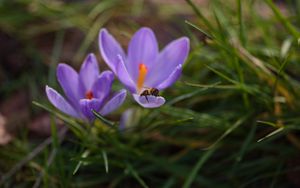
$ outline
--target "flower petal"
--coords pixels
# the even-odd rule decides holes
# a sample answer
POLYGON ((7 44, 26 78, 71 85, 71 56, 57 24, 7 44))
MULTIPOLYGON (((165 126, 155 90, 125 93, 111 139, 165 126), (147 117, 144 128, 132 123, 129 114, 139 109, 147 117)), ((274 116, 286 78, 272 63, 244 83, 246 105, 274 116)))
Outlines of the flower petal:
POLYGON ((114 78, 114 76, 112 72, 110 71, 103 71, 98 77, 94 83, 93 87, 92 85, 92 90, 95 98, 100 99, 98 100, 104 101, 107 97, 109 95, 114 78))
POLYGON ((121 90, 112 97, 102 108, 99 113, 104 116, 110 113, 120 107, 123 103, 126 97, 126 91, 127 90, 123 89, 121 90))
POLYGON ((46 85, 46 86, 45 90, 48 98, 51 103, 57 108, 61 111, 65 113, 74 117, 80 118, 79 114, 76 111, 59 93, 52 88, 46 85))
POLYGON ((118 63, 118 59, 117 55, 121 55, 122 58, 125 59, 125 54, 119 43, 116 41, 112 35, 110 35, 106 29, 101 29, 99 35, 99 46, 102 57, 107 64, 114 73, 116 73, 116 67, 118 63))
POLYGON ((128 47, 128 55, 126 64, 125 64, 129 73, 134 81, 137 79, 138 75, 138 70, 139 64, 143 63, 144 64, 150 69, 155 60, 158 55, 158 46, 156 38, 152 30, 149 28, 144 27, 144 28, 139 29, 134 35, 131 40, 128 47))
POLYGON ((78 107, 78 102, 81 97, 82 93, 79 88, 79 81, 77 72, 71 67, 69 65, 65 64, 59 64, 57 68, 57 78, 60 84, 63 89, 65 94, 75 109, 76 108, 78 107))
POLYGON ((163 97, 159 96, 158 97, 149 95, 148 97, 147 95, 147 99, 145 96, 141 96, 137 94, 133 94, 133 96, 136 102, 137 102, 142 106, 145 108, 155 108, 159 107, 165 103, 165 99, 163 97))
POLYGON ((168 87, 174 83, 180 76, 182 71, 182 66, 180 63, 175 69, 169 76, 169 77, 157 86, 155 87, 159 90, 162 90, 168 87))
POLYGON ((125 130, 126 126, 127 125, 129 120, 133 113, 132 114, 133 110, 134 109, 127 109, 127 110, 123 112, 120 119, 120 123, 119 128, 121 131, 125 130))
POLYGON ((135 84, 129 74, 124 64, 123 58, 120 56, 118 56, 119 60, 116 71, 116 75, 117 75, 119 79, 125 86, 130 92, 134 93, 136 92, 136 88, 135 84))
POLYGON ((94 54, 92 53, 85 58, 84 62, 81 67, 79 74, 79 78, 82 89, 86 91, 89 90, 91 90, 93 84, 97 78, 99 74, 99 68, 97 60, 94 54))
POLYGON ((91 121, 95 118, 93 113, 92 110, 99 111, 100 108, 102 104, 102 101, 101 101, 97 99, 81 99, 79 103, 80 103, 80 105, 81 111, 84 116, 91 121))
POLYGON ((146 78, 145 84, 149 87, 154 87, 158 85, 166 79, 168 78, 168 77, 179 64, 183 64, 185 60, 187 57, 189 49, 189 39, 186 37, 182 37, 168 44, 160 54, 154 66, 150 69, 148 74, 146 78))
POLYGON ((119 130, 122 131, 126 131, 124 130, 130 127, 130 126, 134 126, 139 120, 141 118, 137 117, 139 114, 137 109, 135 108, 128 108, 130 109, 126 109, 122 114, 120 119, 119 130))

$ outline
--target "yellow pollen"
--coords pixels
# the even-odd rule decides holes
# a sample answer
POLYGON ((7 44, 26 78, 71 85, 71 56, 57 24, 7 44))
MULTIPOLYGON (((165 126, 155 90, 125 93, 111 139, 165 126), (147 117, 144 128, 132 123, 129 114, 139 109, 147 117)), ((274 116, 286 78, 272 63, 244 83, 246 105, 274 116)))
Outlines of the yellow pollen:
POLYGON ((145 64, 141 63, 140 65, 139 63, 139 72, 138 76, 137 85, 138 92, 140 92, 143 87, 146 75, 147 75, 148 70, 145 64))

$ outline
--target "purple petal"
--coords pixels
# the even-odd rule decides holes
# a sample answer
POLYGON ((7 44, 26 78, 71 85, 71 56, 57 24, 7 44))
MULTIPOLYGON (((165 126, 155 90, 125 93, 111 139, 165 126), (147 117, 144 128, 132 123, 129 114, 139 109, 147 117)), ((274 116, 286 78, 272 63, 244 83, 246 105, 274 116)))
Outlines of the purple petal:
POLYGON ((94 119, 94 115, 92 111, 92 110, 99 111, 100 108, 102 104, 102 101, 101 101, 97 99, 81 99, 79 103, 80 103, 80 105, 81 111, 84 116, 91 121, 94 119))
POLYGON ((79 78, 82 89, 86 91, 89 90, 91 90, 93 84, 97 78, 99 74, 99 69, 97 60, 94 54, 93 55, 92 53, 88 55, 84 61, 84 62, 81 67, 79 74, 79 78))
POLYGON ((117 56, 119 57, 119 61, 117 67, 116 74, 121 82, 122 82, 129 91, 133 93, 137 91, 136 90, 135 84, 132 79, 127 70, 124 64, 124 62, 121 56, 117 56))
POLYGON ((98 100, 104 101, 106 99, 110 92, 114 77, 113 73, 110 71, 106 71, 102 72, 95 82, 92 88, 93 93, 95 98, 100 99, 98 100))
POLYGON ((180 63, 175 69, 169 76, 169 77, 156 87, 158 90, 162 90, 168 87, 174 83, 180 76, 182 71, 182 66, 180 63))
POLYGON ((45 86, 47 87, 45 88, 47 96, 50 102, 57 108, 61 111, 65 113, 74 117, 80 117, 78 113, 76 111, 61 95, 56 91, 50 87, 49 86, 45 86))
POLYGON ((145 83, 148 87, 155 87, 157 86, 166 79, 168 78, 168 77, 178 65, 183 64, 187 57, 189 49, 189 40, 187 37, 183 37, 174 41, 167 45, 164 49, 159 55, 157 61, 151 70, 150 68, 145 83))
POLYGON ((127 90, 123 89, 121 90, 112 97, 102 108, 99 113, 104 116, 110 113, 120 107, 123 103, 126 97, 126 91, 127 90))
POLYGON ((159 96, 158 97, 149 95, 148 97, 147 95, 147 99, 145 96, 141 96, 137 94, 133 94, 133 96, 136 102, 137 102, 142 106, 145 108, 155 108, 159 107, 165 103, 165 99, 163 97, 159 96))
POLYGON ((128 124, 132 122, 132 119, 136 119, 134 112, 134 109, 132 108, 130 108, 128 109, 122 113, 120 120, 119 130, 120 129, 122 131, 126 129, 128 124))
POLYGON ((99 46, 102 57, 107 64, 114 73, 116 73, 116 67, 118 63, 118 59, 117 55, 121 55, 122 58, 125 59, 125 54, 119 43, 116 41, 112 35, 110 35, 106 29, 101 29, 99 35, 99 46))
POLYGON ((73 106, 73 107, 77 108, 78 107, 78 103, 79 99, 83 96, 81 96, 83 92, 79 90, 79 80, 77 72, 71 67, 69 65, 65 64, 59 64, 57 68, 57 78, 60 84, 63 89, 65 94, 73 106))
POLYGON ((154 63, 156 58, 158 55, 158 46, 156 38, 152 30, 148 28, 144 27, 144 28, 139 29, 134 35, 131 40, 128 47, 128 55, 126 65, 127 68, 129 73, 135 82, 138 76, 138 70, 139 64, 143 63, 144 64, 149 68, 151 68, 152 64, 154 63))

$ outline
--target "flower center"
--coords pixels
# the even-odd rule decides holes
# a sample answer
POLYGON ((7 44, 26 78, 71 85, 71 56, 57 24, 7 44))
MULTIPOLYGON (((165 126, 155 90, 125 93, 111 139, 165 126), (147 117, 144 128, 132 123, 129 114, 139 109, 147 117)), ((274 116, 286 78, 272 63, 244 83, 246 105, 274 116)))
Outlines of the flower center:
POLYGON ((139 72, 137 82, 137 89, 139 93, 143 87, 145 80, 145 78, 147 74, 148 70, 146 65, 142 63, 140 64, 139 65, 139 72))
POLYGON ((86 99, 92 100, 90 99, 94 98, 93 93, 92 91, 91 91, 87 91, 85 95, 86 99))

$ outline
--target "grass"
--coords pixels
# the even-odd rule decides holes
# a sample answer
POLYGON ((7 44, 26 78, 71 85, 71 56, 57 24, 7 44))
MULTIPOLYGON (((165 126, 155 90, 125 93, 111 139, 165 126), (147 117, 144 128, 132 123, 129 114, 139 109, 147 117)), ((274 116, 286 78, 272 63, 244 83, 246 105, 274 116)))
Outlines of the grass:
MULTIPOLYGON (((7 11, 0 16, 0 27, 3 32, 8 33, 23 44, 25 53, 33 62, 27 70, 33 70, 36 74, 25 72, 10 79, 8 71, 6 80, 1 87, 1 96, 8 98, 14 91, 31 86, 26 92, 33 94, 31 116, 36 116, 45 109, 51 116, 52 137, 44 139, 30 137, 27 127, 23 125, 16 133, 16 137, 10 144, 0 147, 0 187, 167 187, 296 187, 300 169, 299 154, 300 145, 299 130, 300 59, 299 52, 299 27, 298 22, 300 18, 299 1, 286 1, 281 7, 270 0, 258 1, 249 1, 233 0, 228 1, 212 0, 207 7, 196 4, 191 0, 187 0, 182 6, 182 14, 190 15, 172 18, 180 10, 163 4, 151 18, 150 3, 133 1, 127 5, 120 1, 92 1, 88 3, 76 2, 61 4, 57 2, 32 1, 1 2, 0 9, 7 11), (84 34, 70 61, 77 68, 86 53, 91 51, 98 54, 97 43, 98 30, 104 25, 117 31, 124 28, 119 35, 129 35, 141 25, 153 26, 160 39, 168 34, 160 35, 160 28, 174 28, 171 32, 175 38, 181 35, 188 35, 191 40, 191 50, 180 80, 173 86, 161 93, 167 100, 167 104, 157 109, 142 109, 128 97, 126 103, 114 114, 104 118, 100 115, 94 125, 88 125, 60 113, 47 103, 42 89, 46 83, 56 86, 55 67, 62 57, 70 30, 78 30, 84 34), (44 57, 39 48, 28 41, 47 35, 55 36, 50 55, 44 57), (120 130, 118 126, 121 113, 128 109, 132 116, 125 129, 120 130), (57 130, 57 118, 64 122, 65 128, 57 130), (128 18, 138 19, 143 16, 147 18, 146 22, 138 21, 138 24, 128 18), (160 16, 160 9, 169 11, 160 16), (24 32, 19 29, 31 24, 24 32), (14 13, 10 12, 12 6, 17 7, 14 13)), ((121 88, 119 84, 115 83, 114 88, 121 88)))

